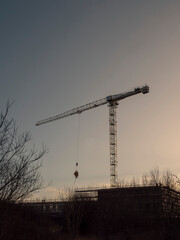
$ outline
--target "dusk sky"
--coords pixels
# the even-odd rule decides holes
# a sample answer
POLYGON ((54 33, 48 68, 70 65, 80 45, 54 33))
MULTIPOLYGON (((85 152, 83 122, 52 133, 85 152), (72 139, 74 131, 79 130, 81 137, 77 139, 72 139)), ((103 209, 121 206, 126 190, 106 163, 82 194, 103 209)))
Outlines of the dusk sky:
POLYGON ((39 150, 42 144, 46 145, 49 151, 44 160, 41 172, 46 184, 51 183, 50 188, 41 192, 42 197, 54 197, 52 192, 67 186, 73 186, 74 180, 75 163, 79 162, 79 177, 76 182, 76 186, 98 186, 104 184, 109 184, 110 179, 108 107, 105 105, 89 111, 40 126, 35 126, 36 122, 90 102, 98 100, 112 94, 116 94, 133 89, 135 87, 147 84, 150 88, 149 94, 141 94, 131 97, 119 102, 117 113, 118 143, 118 169, 119 179, 140 176, 158 165, 160 169, 171 169, 175 174, 180 175, 180 53, 180 0, 174 0, 37 0, 1 0, 0 5, 0 78, 1 87, 0 102, 0 110, 4 111, 7 100, 15 101, 11 113, 16 121, 20 131, 30 131, 34 143, 39 150))

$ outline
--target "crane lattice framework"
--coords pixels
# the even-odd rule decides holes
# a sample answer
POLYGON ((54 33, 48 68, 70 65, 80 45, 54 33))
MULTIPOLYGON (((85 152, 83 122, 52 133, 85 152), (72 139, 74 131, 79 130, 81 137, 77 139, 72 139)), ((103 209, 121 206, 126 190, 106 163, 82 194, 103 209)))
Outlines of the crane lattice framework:
POLYGON ((60 119, 76 114, 80 114, 84 111, 101 106, 101 105, 108 104, 109 110, 109 126, 110 146, 110 183, 111 187, 115 187, 117 185, 118 181, 117 164, 118 164, 117 155, 117 125, 116 110, 118 106, 118 101, 122 100, 125 98, 141 93, 145 94, 149 92, 149 87, 146 85, 142 87, 138 87, 130 91, 114 95, 107 96, 107 97, 90 103, 73 109, 60 114, 43 120, 37 122, 36 125, 40 125, 60 119))

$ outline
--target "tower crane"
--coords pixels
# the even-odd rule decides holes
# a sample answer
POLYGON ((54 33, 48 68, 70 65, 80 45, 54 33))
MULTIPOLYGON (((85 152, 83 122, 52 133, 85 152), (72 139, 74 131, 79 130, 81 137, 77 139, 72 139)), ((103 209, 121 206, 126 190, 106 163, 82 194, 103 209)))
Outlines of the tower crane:
POLYGON ((102 105, 108 104, 109 110, 109 127, 110 147, 110 183, 111 187, 115 187, 118 181, 117 164, 118 164, 117 155, 117 125, 116 110, 118 105, 118 101, 122 100, 128 97, 141 93, 145 94, 149 92, 149 88, 146 84, 145 86, 134 88, 133 90, 118 94, 114 95, 111 95, 101 99, 81 106, 65 112, 55 116, 36 122, 36 126, 40 125, 57 120, 76 114, 79 114, 85 111, 98 107, 102 105))

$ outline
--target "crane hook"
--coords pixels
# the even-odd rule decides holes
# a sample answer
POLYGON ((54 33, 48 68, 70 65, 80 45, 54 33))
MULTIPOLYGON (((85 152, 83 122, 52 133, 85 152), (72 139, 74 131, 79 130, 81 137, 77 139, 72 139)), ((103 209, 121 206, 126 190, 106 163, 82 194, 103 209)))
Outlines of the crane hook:
POLYGON ((79 175, 78 171, 76 170, 74 173, 75 178, 77 179, 79 175))

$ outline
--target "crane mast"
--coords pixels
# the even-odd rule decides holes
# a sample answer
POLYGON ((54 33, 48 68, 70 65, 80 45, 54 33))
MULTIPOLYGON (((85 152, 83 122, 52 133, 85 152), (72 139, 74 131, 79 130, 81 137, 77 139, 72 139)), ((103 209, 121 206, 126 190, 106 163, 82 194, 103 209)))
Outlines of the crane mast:
POLYGON ((116 112, 118 105, 118 101, 122 100, 125 98, 141 93, 145 94, 149 92, 149 88, 147 85, 142 87, 138 87, 132 90, 127 92, 114 95, 106 96, 108 97, 86 104, 81 106, 65 112, 55 116, 36 122, 36 126, 40 125, 60 119, 76 114, 80 114, 84 111, 92 109, 98 107, 102 105, 108 104, 109 110, 109 128, 110 148, 110 183, 111 187, 115 187, 117 185, 118 181, 118 176, 117 167, 118 163, 117 156, 117 121, 116 112))

